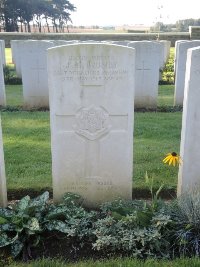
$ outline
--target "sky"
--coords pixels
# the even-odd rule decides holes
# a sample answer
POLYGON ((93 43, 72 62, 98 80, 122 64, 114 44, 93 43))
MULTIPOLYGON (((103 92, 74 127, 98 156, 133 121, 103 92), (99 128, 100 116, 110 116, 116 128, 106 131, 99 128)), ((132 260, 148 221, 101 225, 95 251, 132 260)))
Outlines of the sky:
POLYGON ((195 19, 200 18, 200 0, 191 0, 187 1, 181 0, 117 0, 70 0, 70 2, 76 6, 77 10, 76 12, 72 12, 71 17, 73 25, 81 25, 85 26, 90 25, 96 25, 100 26, 111 25, 135 25, 139 24, 148 25, 152 25, 159 21, 166 23, 174 23, 180 19, 194 18, 195 19))

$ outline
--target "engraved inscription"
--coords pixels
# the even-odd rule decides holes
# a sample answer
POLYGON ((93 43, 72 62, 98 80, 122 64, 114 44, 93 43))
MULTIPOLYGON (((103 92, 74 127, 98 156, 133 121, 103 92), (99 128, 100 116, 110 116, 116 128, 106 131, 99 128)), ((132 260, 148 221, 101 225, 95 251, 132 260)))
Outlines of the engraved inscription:
POLYGON ((118 67, 121 65, 116 58, 108 56, 69 56, 67 59, 65 64, 60 66, 60 68, 54 70, 54 75, 61 75, 63 81, 79 81, 84 84, 97 83, 101 84, 104 81, 119 80, 123 80, 127 78, 129 73, 128 68, 124 67, 118 67))
POLYGON ((99 191, 106 191, 112 189, 113 187, 114 186, 112 181, 110 180, 102 180, 102 178, 100 177, 92 177, 88 178, 88 182, 87 180, 81 181, 82 180, 68 182, 66 186, 65 184, 65 190, 66 192, 75 191, 86 191, 93 187, 92 186, 96 185, 95 186, 98 192, 99 191), (96 179, 93 179, 94 178, 96 179))
POLYGON ((110 128, 109 121, 109 115, 105 109, 101 107, 96 107, 93 105, 88 108, 82 108, 77 112, 76 116, 76 120, 77 124, 75 128, 76 129, 76 133, 85 137, 90 140, 94 140, 99 138, 103 135, 109 132, 110 128))

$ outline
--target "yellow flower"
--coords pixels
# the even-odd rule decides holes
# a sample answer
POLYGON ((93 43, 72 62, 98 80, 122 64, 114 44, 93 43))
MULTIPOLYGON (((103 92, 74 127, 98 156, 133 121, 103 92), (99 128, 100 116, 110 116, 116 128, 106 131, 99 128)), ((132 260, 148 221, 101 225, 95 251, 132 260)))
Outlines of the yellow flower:
POLYGON ((173 164, 173 166, 177 166, 175 165, 178 164, 176 165, 181 164, 182 161, 180 156, 175 152, 171 152, 173 153, 168 153, 164 159, 163 160, 164 163, 168 163, 169 165, 173 164))

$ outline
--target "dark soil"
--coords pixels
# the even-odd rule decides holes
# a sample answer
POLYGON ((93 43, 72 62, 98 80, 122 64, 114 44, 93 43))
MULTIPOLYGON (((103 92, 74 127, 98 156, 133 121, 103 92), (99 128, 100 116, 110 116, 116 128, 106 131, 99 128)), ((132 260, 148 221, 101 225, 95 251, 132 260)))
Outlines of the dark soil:
MULTIPOLYGON (((12 190, 8 190, 8 200, 10 201, 14 200, 18 200, 27 195, 28 195, 32 198, 36 197, 44 192, 44 191, 48 191, 50 194, 50 198, 54 197, 53 196, 52 189, 50 188, 44 188, 40 190, 28 189, 12 190)), ((141 189, 137 188, 132 190, 132 198, 135 199, 148 199, 152 197, 148 188, 143 188, 141 189)), ((176 190, 174 189, 164 189, 160 192, 159 196, 160 198, 168 200, 176 198, 176 190)), ((156 193, 156 188, 155 191, 156 193)))

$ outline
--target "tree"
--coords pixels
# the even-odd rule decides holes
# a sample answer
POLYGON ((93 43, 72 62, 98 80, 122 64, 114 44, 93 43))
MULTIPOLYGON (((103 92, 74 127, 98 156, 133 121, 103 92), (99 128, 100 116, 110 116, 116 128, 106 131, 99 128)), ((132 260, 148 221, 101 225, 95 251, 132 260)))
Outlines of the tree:
POLYGON ((18 31, 18 26, 19 22, 21 31, 23 31, 23 24, 28 32, 32 31, 30 25, 34 20, 36 22, 40 32, 41 32, 42 19, 44 20, 48 26, 49 31, 49 21, 52 21, 57 33, 58 29, 62 30, 65 24, 66 26, 69 20, 71 22, 70 16, 71 12, 76 10, 75 6, 67 0, 0 0, 0 19, 3 23, 5 31, 18 31))
POLYGON ((52 22, 56 30, 56 32, 58 32, 58 28, 60 28, 60 32, 62 30, 64 25, 67 25, 68 21, 72 22, 71 21, 70 16, 70 12, 72 12, 76 10, 75 6, 72 4, 67 0, 52 0, 51 2, 52 6, 52 10, 51 17, 52 22))
POLYGON ((0 10, 1 18, 4 22, 4 30, 9 32, 12 31, 18 31, 18 23, 17 25, 18 19, 18 5, 20 0, 14 0, 16 1, 10 0, 0 0, 0 10))

